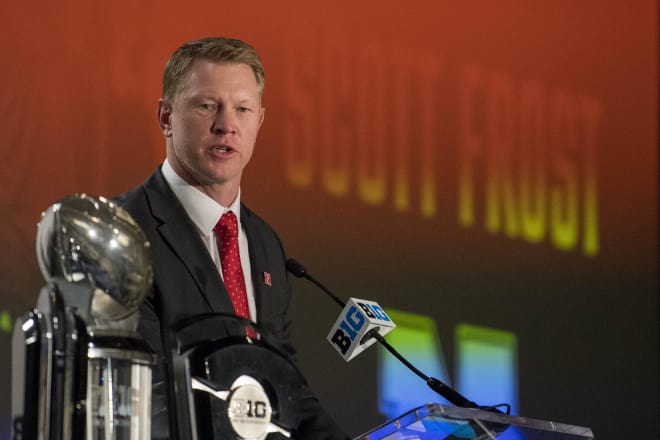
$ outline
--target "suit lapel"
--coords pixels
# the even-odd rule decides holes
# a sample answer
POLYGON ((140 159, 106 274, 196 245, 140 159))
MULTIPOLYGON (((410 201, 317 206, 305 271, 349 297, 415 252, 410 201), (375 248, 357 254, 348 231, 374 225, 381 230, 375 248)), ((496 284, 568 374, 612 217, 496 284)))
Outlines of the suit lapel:
MULTIPOLYGON (((212 312, 226 312, 234 310, 231 301, 216 267, 213 263, 192 222, 186 214, 185 210, 167 184, 159 168, 144 186, 151 209, 152 215, 161 222, 157 229, 163 239, 170 247, 187 270, 197 286, 199 293, 204 297, 212 312)), ((194 292, 181 292, 182 295, 190 295, 194 292)))
POLYGON ((250 258, 251 271, 257 314, 257 320, 263 319, 271 308, 269 304, 271 297, 268 293, 270 288, 264 281, 264 274, 268 272, 268 260, 265 251, 265 247, 262 243, 263 239, 259 231, 255 226, 252 219, 252 213, 242 205, 241 208, 241 222, 247 235, 250 258))

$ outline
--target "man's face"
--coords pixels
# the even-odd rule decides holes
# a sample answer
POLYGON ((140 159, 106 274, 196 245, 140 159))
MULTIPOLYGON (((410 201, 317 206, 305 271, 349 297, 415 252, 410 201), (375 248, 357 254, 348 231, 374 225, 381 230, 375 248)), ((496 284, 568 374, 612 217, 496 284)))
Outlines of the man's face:
POLYGON ((250 160, 264 115, 257 83, 252 69, 247 64, 214 63, 204 60, 196 60, 184 78, 177 94, 171 103, 162 99, 159 103, 159 121, 167 142, 167 153, 170 164, 181 177, 192 185, 234 191, 238 190, 243 169, 250 160))

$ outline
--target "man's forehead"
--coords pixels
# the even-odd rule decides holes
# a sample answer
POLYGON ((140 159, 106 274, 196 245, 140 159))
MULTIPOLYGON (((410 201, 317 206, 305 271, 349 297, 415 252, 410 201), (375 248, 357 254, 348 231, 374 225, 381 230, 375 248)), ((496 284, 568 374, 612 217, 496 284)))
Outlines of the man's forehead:
MULTIPOLYGON (((190 67, 181 79, 178 87, 175 96, 179 95, 188 90, 193 85, 194 79, 203 77, 205 72, 210 68, 212 69, 215 66, 241 66, 246 72, 249 72, 249 76, 254 82, 254 86, 260 98, 261 96, 261 91, 255 74, 251 66, 245 63, 241 62, 222 61, 218 62, 206 59, 200 58, 193 61, 190 67)), ((219 73, 215 70, 212 75, 216 75, 219 73)))

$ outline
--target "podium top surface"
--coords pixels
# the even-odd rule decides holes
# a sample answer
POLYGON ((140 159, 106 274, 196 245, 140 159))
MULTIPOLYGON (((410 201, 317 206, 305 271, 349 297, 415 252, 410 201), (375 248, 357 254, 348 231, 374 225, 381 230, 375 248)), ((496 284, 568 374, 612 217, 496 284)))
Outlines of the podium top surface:
POLYGON ((412 410, 393 420, 386 423, 364 435, 360 436, 355 440, 430 440, 441 439, 456 440, 470 439, 533 440, 590 440, 594 438, 590 428, 503 414, 488 411, 435 404, 428 404, 412 410))

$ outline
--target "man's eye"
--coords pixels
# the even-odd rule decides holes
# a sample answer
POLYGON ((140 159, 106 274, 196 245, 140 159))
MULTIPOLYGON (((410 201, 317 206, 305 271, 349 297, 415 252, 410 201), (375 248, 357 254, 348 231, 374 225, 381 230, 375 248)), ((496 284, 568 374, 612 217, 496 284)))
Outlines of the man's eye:
POLYGON ((246 107, 240 107, 239 106, 238 111, 242 113, 250 112, 251 110, 250 108, 246 107))
POLYGON ((213 108, 213 104, 205 103, 201 104, 200 103, 200 108, 204 109, 205 110, 211 110, 213 108))

